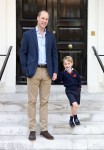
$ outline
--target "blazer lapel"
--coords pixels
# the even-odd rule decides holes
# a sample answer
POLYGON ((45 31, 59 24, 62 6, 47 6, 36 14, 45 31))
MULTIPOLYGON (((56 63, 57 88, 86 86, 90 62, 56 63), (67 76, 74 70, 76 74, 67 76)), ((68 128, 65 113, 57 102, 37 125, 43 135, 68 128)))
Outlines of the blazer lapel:
POLYGON ((37 50, 38 52, 38 44, 36 32, 36 29, 34 29, 32 33, 33 39, 37 50))
POLYGON ((46 51, 48 51, 49 40, 49 36, 47 35, 49 35, 47 31, 46 32, 46 51))

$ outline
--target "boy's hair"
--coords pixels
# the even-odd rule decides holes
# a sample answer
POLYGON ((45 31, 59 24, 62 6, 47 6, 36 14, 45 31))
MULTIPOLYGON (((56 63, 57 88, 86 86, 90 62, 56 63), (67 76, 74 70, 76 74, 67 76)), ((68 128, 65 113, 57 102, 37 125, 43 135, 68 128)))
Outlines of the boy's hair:
POLYGON ((67 60, 69 62, 73 63, 73 58, 70 56, 65 56, 63 59, 63 63, 64 65, 64 61, 67 60))

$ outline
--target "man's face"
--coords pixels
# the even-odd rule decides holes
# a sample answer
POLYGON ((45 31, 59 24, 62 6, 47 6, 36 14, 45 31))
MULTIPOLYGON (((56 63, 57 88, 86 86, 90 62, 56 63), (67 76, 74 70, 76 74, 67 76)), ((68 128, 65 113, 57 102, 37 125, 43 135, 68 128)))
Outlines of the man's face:
POLYGON ((43 11, 44 12, 41 12, 40 16, 37 17, 38 25, 40 28, 45 28, 46 27, 48 23, 49 17, 48 13, 43 11))

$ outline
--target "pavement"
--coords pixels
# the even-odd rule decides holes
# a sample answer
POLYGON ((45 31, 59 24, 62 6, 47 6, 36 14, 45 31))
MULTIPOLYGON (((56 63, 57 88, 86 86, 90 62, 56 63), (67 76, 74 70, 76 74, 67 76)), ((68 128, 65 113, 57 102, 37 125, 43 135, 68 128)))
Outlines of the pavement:
POLYGON ((86 86, 82 86, 81 99, 81 104, 79 108, 78 114, 81 124, 81 125, 71 128, 69 125, 69 117, 70 117, 69 113, 70 109, 68 100, 65 94, 63 86, 58 86, 54 85, 52 86, 50 95, 49 100, 49 105, 48 126, 49 132, 53 135, 55 139, 53 140, 48 140, 40 136, 39 117, 39 99, 38 97, 37 104, 37 113, 36 118, 37 122, 36 133, 36 141, 32 142, 28 140, 29 131, 28 130, 28 124, 27 107, 28 105, 27 90, 26 86, 20 85, 22 86, 17 86, 17 88, 16 93, 1 93, 0 96, 0 150, 104 150, 104 93, 88 93, 87 90, 86 86))

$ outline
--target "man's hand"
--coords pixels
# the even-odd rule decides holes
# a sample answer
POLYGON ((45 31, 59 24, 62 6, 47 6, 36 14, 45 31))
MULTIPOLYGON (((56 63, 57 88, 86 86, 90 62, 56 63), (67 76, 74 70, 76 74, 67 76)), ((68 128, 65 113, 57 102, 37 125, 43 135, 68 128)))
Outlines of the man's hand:
POLYGON ((57 75, 58 74, 54 73, 53 74, 52 80, 55 81, 57 79, 57 75))

